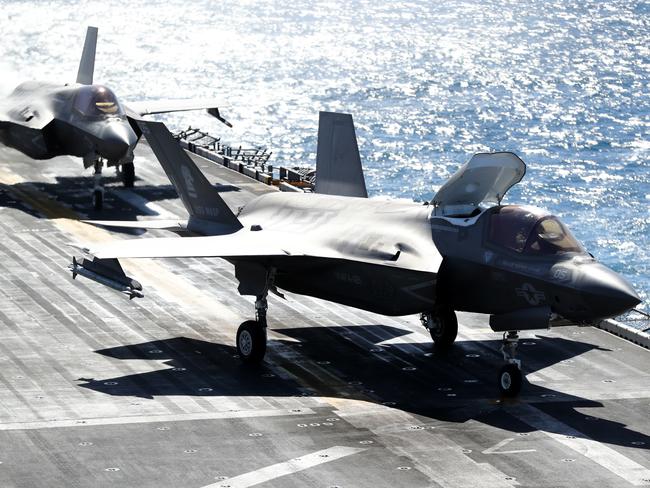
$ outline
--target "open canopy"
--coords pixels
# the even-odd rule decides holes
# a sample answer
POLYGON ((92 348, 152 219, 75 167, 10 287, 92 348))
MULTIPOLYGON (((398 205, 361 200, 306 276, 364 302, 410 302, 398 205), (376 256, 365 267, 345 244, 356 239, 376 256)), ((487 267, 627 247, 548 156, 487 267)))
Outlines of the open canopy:
POLYGON ((522 179, 526 170, 526 164, 512 152, 499 152, 495 153, 477 153, 453 175, 439 190, 433 198, 431 203, 435 206, 435 215, 450 216, 465 216, 469 215, 482 204, 499 204, 507 191, 522 179))

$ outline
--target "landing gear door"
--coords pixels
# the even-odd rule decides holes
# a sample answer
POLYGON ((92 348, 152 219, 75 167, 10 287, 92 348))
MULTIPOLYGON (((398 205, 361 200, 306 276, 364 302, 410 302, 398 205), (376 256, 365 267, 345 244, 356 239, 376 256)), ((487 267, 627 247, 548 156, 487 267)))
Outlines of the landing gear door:
POLYGON ((507 191, 522 179, 526 170, 526 165, 518 156, 510 152, 498 152, 494 153, 477 153, 453 175, 436 193, 431 202, 434 207, 434 215, 451 217, 456 216, 467 216, 471 214, 482 204, 499 204, 507 191))

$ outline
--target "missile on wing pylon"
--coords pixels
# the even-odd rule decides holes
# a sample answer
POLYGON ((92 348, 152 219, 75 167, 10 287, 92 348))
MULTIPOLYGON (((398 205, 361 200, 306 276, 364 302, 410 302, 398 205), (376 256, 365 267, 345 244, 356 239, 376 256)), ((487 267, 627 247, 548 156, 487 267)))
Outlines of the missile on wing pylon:
POLYGON ((75 256, 69 269, 72 273, 73 280, 78 274, 89 279, 114 289, 129 296, 130 299, 144 297, 142 290, 142 285, 137 281, 126 276, 122 268, 117 259, 102 259, 94 258, 92 261, 84 258, 79 263, 75 256))

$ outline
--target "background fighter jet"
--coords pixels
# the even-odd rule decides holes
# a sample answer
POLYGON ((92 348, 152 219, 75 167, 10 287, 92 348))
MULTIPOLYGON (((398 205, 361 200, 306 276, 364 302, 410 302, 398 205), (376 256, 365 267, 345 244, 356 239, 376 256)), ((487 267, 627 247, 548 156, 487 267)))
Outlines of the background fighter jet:
MULTIPOLYGON (((442 186, 429 205, 368 199, 351 115, 321 112, 318 137, 316 194, 272 192, 256 198, 235 215, 162 124, 142 121, 138 123, 190 214, 188 222, 152 222, 149 226, 195 235, 191 237, 126 240, 85 249, 94 259, 73 260, 71 270, 122 291, 133 297, 142 297, 141 285, 124 274, 117 258, 198 257, 222 257, 234 264, 240 294, 256 296, 256 318, 240 325, 235 344, 243 362, 261 362, 266 348, 267 294, 282 289, 388 315, 418 314, 439 350, 449 349, 457 336, 456 310, 490 314, 490 327, 504 334, 502 353, 506 362, 499 375, 499 387, 504 395, 517 395, 521 385, 520 361, 515 358, 519 331, 573 324, 588 324, 623 313, 640 302, 634 290, 620 276, 591 257, 558 218, 538 208, 500 204, 506 192, 525 175, 525 163, 512 153, 477 154, 442 186)), ((148 227, 141 222, 115 222, 117 226, 148 227)))
POLYGON ((40 82, 26 82, 21 84, 4 100, 0 102, 0 142, 14 148, 35 159, 48 159, 61 155, 82 156, 85 168, 94 167, 95 175, 93 194, 93 205, 96 210, 101 209, 103 201, 103 187, 101 183, 101 172, 104 164, 121 167, 122 181, 127 188, 133 186, 135 175, 133 160, 133 150, 141 134, 136 122, 142 115, 207 108, 209 113, 227 125, 231 126, 219 113, 215 100, 182 100, 135 102, 123 105, 107 86, 93 84, 97 31, 97 27, 88 27, 76 83, 63 85, 40 82))

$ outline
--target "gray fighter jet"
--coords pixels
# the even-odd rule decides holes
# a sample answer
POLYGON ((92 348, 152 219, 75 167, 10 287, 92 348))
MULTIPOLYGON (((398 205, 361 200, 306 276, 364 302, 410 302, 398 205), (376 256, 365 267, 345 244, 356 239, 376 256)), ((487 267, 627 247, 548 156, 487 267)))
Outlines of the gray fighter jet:
POLYGON ((428 205, 368 199, 352 119, 348 114, 320 113, 315 194, 270 192, 251 201, 235 215, 161 122, 137 122, 190 214, 188 222, 94 222, 101 225, 167 229, 189 237, 128 239, 81 249, 95 258, 73 259, 72 271, 119 290, 132 297, 142 297, 142 285, 126 276, 117 258, 220 257, 234 264, 240 294, 255 296, 256 318, 240 324, 235 344, 242 360, 251 364, 262 360, 266 347, 267 293, 279 293, 281 289, 392 316, 419 314, 423 325, 430 333, 436 349, 444 351, 451 347, 457 335, 456 310, 490 314, 490 328, 503 334, 504 365, 497 381, 504 396, 517 395, 522 384, 521 363, 515 356, 519 331, 575 324, 591 324, 624 312, 641 302, 633 289, 623 278, 590 255, 558 218, 539 208, 501 204, 505 193, 524 176, 526 164, 513 153, 476 154, 441 187, 428 205))
POLYGON ((34 159, 48 159, 62 155, 82 157, 85 168, 94 167, 93 205, 96 210, 101 209, 103 201, 103 187, 101 181, 101 173, 104 164, 120 167, 124 186, 133 187, 135 177, 133 150, 142 134, 135 121, 147 114, 203 109, 227 125, 232 126, 219 113, 215 100, 181 100, 134 102, 124 106, 107 86, 93 84, 97 31, 97 27, 88 27, 76 82, 63 85, 41 82, 26 82, 21 84, 4 100, 0 101, 0 142, 16 149, 34 159))

